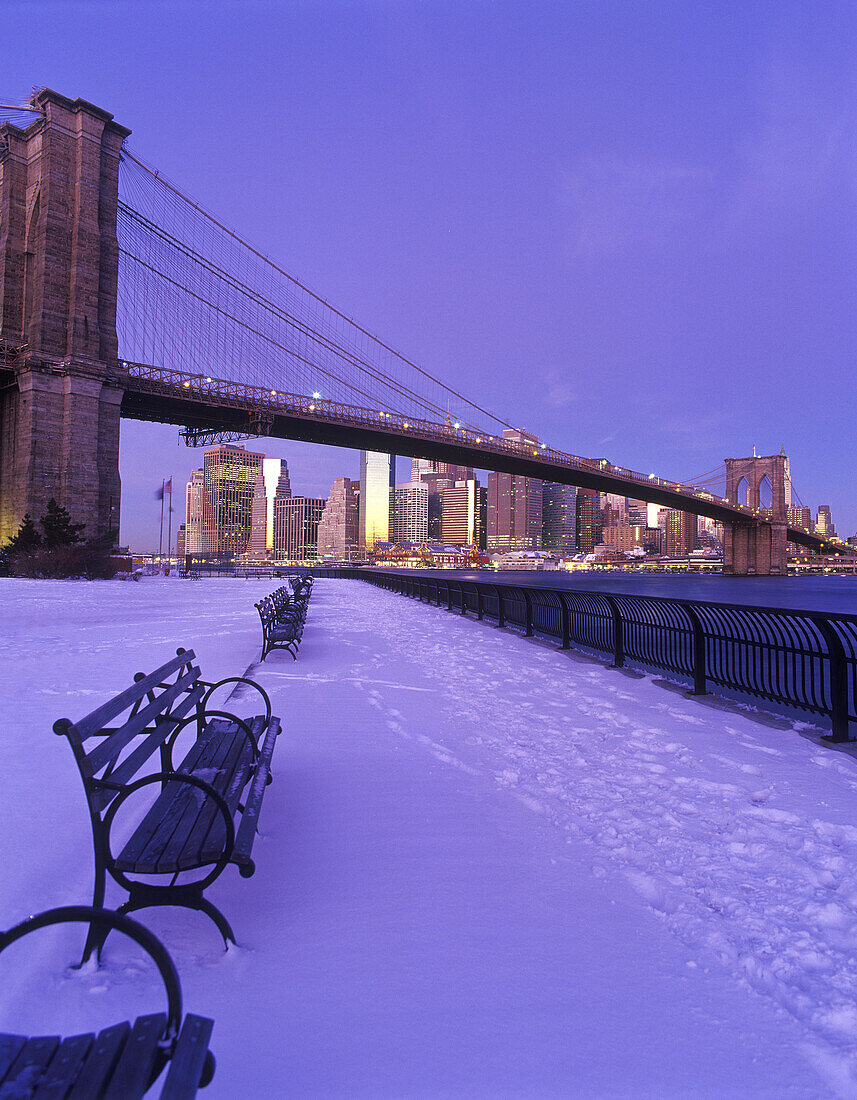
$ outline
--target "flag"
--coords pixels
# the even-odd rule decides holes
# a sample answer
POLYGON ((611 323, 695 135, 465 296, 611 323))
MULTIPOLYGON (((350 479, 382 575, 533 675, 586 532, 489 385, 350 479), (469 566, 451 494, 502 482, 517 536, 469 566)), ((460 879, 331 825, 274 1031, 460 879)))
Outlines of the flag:
POLYGON ((172 478, 162 482, 162 486, 157 489, 155 493, 155 498, 162 501, 165 495, 169 495, 171 499, 172 491, 172 478))

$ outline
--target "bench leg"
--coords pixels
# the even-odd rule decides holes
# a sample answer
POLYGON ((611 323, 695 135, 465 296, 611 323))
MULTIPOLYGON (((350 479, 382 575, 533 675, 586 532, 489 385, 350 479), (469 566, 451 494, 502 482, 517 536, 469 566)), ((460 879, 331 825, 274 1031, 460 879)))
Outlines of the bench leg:
POLYGON ((228 920, 216 906, 204 897, 199 889, 195 889, 193 885, 167 887, 150 886, 139 882, 131 893, 127 901, 116 910, 121 915, 149 907, 174 905, 202 912, 209 917, 219 930, 227 948, 229 943, 236 943, 234 932, 228 920))
MULTIPOLYGON (((90 924, 82 956, 79 966, 83 966, 95 951, 97 961, 100 961, 101 952, 107 935, 109 931, 109 927, 105 925, 98 927, 90 924)), ((106 877, 105 867, 96 854, 95 880, 92 904, 94 908, 104 908, 106 877)))

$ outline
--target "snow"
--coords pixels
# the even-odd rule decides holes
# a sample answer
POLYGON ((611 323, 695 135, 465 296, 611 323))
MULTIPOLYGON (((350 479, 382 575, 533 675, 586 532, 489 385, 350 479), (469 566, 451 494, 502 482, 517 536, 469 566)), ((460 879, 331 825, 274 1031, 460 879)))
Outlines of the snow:
MULTIPOLYGON (((317 580, 298 662, 278 650, 258 667, 260 625, 252 603, 275 585, 266 581, 150 579, 134 584, 1 580, 0 770, 5 790, 0 819, 6 854, 0 896, 0 923, 7 927, 31 911, 91 898, 92 854, 85 802, 68 744, 50 731, 56 717, 79 718, 184 645, 196 650, 206 679, 249 672, 266 689, 283 724, 254 854, 258 872, 246 881, 231 867, 208 893, 233 922, 240 944, 227 952, 206 916, 177 909, 144 910, 139 917, 165 942, 181 974, 186 1009, 213 1017, 217 1073, 203 1097, 300 1097, 857 1097, 857 825, 853 824, 857 772, 852 756, 822 746, 811 728, 695 698, 656 678, 608 670, 599 662, 352 581, 317 580)), ((25 941, 0 957, 0 1029, 79 1031, 90 1013, 107 1023, 158 1008, 156 977, 111 937, 101 969, 69 970, 71 939, 35 949, 25 941)), ((238 714, 254 713, 254 691, 230 699, 238 714)))

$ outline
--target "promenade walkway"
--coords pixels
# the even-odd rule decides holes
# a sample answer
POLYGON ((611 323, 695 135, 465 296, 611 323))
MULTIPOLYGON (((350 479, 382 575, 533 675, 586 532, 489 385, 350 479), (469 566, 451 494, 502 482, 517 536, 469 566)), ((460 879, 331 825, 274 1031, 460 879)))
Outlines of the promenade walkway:
MULTIPOLYGON (((256 875, 248 883, 229 871, 211 893, 231 918, 242 943, 224 956, 211 926, 199 915, 165 910, 141 914, 177 958, 188 1008, 214 1017, 218 1071, 208 1097, 852 1097, 857 1015, 852 957, 857 915, 853 811, 857 772, 849 758, 820 748, 797 732, 703 705, 664 687, 355 582, 317 581, 299 662, 277 653, 251 673, 269 691, 284 728, 264 809, 256 875)), ((8 666, 34 687, 24 711, 27 738, 47 738, 46 769, 56 788, 42 795, 45 816, 64 815, 46 861, 76 868, 56 890, 42 867, 12 874, 2 907, 8 923, 27 909, 86 898, 90 858, 82 794, 42 716, 90 710, 93 696, 67 701, 62 660, 37 681, 22 659, 8 666)), ((258 632, 252 602, 271 582, 150 582, 148 605, 158 638, 121 660, 132 668, 155 665, 174 641, 194 645, 215 676, 241 671, 255 659, 258 632), (200 626, 189 630, 186 603, 191 597, 204 607, 200 626)), ((115 616, 93 606, 76 634, 82 691, 97 693, 88 645, 107 644, 115 616)), ((106 1000, 119 994, 124 974, 80 977, 106 1000)), ((46 844, 49 828, 30 813, 23 843, 46 844)), ((26 996, 25 975, 9 988, 4 1008, 18 1013, 26 996)), ((142 585, 127 586, 130 618, 143 613, 142 585)), ((15 791, 15 752, 7 742, 0 758, 15 791)), ((13 709, 4 691, 0 715, 8 730, 13 709)), ((2 644, 13 658, 17 619, 2 644)), ((15 793, 5 806, 6 829, 17 811, 15 793)), ((66 588, 86 600, 96 585, 66 588)))

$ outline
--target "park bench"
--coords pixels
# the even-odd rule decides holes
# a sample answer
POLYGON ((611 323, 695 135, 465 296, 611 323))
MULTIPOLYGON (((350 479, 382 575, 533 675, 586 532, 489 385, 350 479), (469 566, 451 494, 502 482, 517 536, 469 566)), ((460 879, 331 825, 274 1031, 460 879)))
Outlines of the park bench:
POLYGON ((296 661, 302 636, 313 579, 301 577, 296 585, 294 577, 289 577, 292 593, 284 586, 276 590, 255 605, 259 614, 263 633, 261 661, 275 648, 285 648, 296 661))
POLYGON ((304 612, 299 608, 291 604, 277 606, 272 597, 266 597, 255 605, 259 614, 262 630, 262 650, 260 660, 264 661, 269 653, 276 648, 284 648, 292 655, 293 659, 297 660, 297 653, 302 637, 304 621, 304 612))
MULTIPOLYGON (((95 863, 94 907, 103 907, 107 873, 129 894, 119 913, 160 905, 177 905, 205 912, 219 928, 227 944, 236 940, 227 918, 203 895, 205 890, 231 862, 245 878, 256 871, 251 855, 266 786, 271 780, 271 758, 280 728, 280 720, 272 715, 269 697, 259 685, 240 677, 229 677, 214 684, 203 681, 192 650, 179 649, 176 656, 151 674, 137 673, 134 684, 76 723, 64 717, 53 724, 54 732, 69 739, 83 782, 91 818, 95 863), (207 706, 214 692, 228 684, 245 685, 261 693, 266 713, 247 720, 207 706), (111 848, 111 828, 121 807, 139 790, 158 783, 160 790, 116 855, 111 848), (194 739, 180 764, 172 764, 179 735, 189 729, 194 739), (185 872, 206 870, 195 881, 179 881, 185 872)), ((86 946, 84 960, 104 942, 92 931, 86 946)))
POLYGON ((161 1095, 162 1100, 185 1100, 196 1095, 198 1088, 207 1086, 214 1073, 214 1058, 208 1048, 213 1021, 187 1013, 182 1021, 182 996, 178 975, 172 960, 160 941, 138 922, 106 910, 82 906, 69 906, 45 911, 0 934, 0 952, 27 935, 52 925, 78 922, 101 928, 105 936, 113 929, 127 935, 151 956, 163 980, 167 996, 167 1011, 117 1023, 98 1032, 64 1038, 54 1035, 31 1037, 15 1034, 0 1034, 0 1096, 7 1098, 79 1098, 85 1100, 138 1100, 148 1091, 169 1064, 161 1095))

